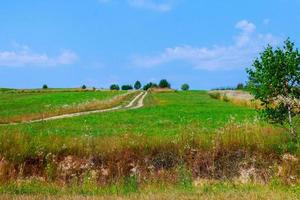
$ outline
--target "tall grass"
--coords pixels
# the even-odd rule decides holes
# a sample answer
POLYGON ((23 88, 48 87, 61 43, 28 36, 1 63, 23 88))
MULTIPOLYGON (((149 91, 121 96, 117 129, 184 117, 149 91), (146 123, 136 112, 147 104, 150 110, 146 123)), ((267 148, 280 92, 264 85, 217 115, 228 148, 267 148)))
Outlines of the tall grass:
MULTIPOLYGON (((73 182, 82 183, 86 173, 96 173, 97 183, 105 184, 121 180, 125 177, 135 176, 138 183, 144 180, 167 180, 172 183, 181 182, 184 187, 188 187, 189 179, 186 175, 190 173, 193 178, 224 179, 233 179, 239 176, 241 168, 248 168, 253 166, 260 174, 257 180, 268 182, 275 173, 273 166, 282 164, 282 154, 291 153, 285 144, 289 143, 288 135, 284 134, 284 130, 267 125, 262 125, 257 122, 240 124, 230 123, 226 126, 217 130, 215 134, 209 134, 202 129, 195 129, 195 127, 182 127, 182 134, 177 137, 163 136, 126 135, 110 137, 96 137, 87 135, 78 137, 51 135, 36 135, 20 133, 0 133, 0 158, 2 158, 0 170, 0 181, 11 180, 16 178, 38 176, 50 181, 57 181, 69 184, 73 182)), ((285 177, 299 173, 295 168, 290 172, 283 173, 285 177)), ((136 190, 129 179, 129 185, 128 190, 136 190)))
POLYGON ((237 98, 229 97, 229 96, 225 94, 227 93, 223 93, 217 91, 211 92, 208 93, 211 98, 224 101, 225 102, 229 102, 235 105, 239 106, 243 106, 256 109, 261 109, 262 107, 260 102, 256 100, 252 100, 237 98))

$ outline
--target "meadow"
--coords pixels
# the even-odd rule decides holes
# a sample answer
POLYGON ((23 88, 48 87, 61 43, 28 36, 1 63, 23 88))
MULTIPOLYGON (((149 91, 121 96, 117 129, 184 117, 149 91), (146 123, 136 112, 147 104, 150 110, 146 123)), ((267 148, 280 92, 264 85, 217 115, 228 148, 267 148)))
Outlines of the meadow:
POLYGON ((15 122, 26 120, 37 119, 46 116, 56 115, 57 114, 74 112, 79 109, 78 107, 83 106, 94 105, 101 101, 108 100, 117 95, 123 94, 126 92, 118 91, 113 92, 109 91, 89 91, 57 90, 51 89, 46 91, 42 90, 4 90, 0 91, 0 123, 15 122), (75 111, 72 111, 73 108, 75 111))
MULTIPOLYGON (((145 135, 170 136, 178 135, 183 128, 193 124, 199 128, 209 131, 223 126, 231 120, 235 120, 241 122, 245 120, 252 121, 257 114, 255 110, 245 107, 237 106, 213 99, 204 91, 189 91, 185 92, 151 93, 145 98, 145 107, 137 110, 130 110, 114 112, 95 114, 54 121, 36 123, 13 126, 4 126, 0 128, 4 132, 26 132, 32 134, 42 134, 75 135, 81 135, 88 134, 94 136, 111 136, 128 134, 145 135)), ((13 113, 13 109, 5 112, 13 113)), ((26 105, 23 109, 28 109, 26 105)), ((92 92, 90 96, 94 95, 92 92)), ((103 93, 100 94, 104 97, 103 93)))
MULTIPOLYGON (((171 199, 176 196, 188 199, 238 199, 242 196, 248 199, 280 199, 284 196, 288 199, 299 199, 300 152, 298 146, 291 143, 286 128, 269 124, 259 118, 257 111, 245 104, 237 104, 212 98, 207 91, 179 91, 157 92, 147 93, 142 109, 121 109, 116 111, 79 116, 65 119, 0 126, 0 192, 4 198, 23 195, 29 199, 35 199, 34 195, 54 195, 58 195, 64 200, 79 195, 103 198, 138 199, 171 199)), ((17 115, 33 112, 28 106, 32 101, 26 99, 36 99, 36 109, 42 109, 49 99, 58 99, 56 105, 80 103, 98 98, 102 100, 112 98, 122 92, 84 92, 68 92, 30 93, 29 98, 23 93, 6 94, 3 96, 15 95, 20 109, 25 111, 17 115)), ((133 94, 127 98, 119 100, 118 104, 126 105, 137 94, 133 94)), ((14 101, 8 107, 10 115, 14 116, 14 101)))

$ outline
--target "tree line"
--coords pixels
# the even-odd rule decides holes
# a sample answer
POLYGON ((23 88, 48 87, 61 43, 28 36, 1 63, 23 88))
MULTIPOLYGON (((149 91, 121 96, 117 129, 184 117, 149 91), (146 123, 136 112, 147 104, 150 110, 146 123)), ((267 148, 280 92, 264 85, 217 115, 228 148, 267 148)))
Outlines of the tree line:
MULTIPOLYGON (((110 86, 110 90, 133 90, 131 89, 139 90, 141 89, 146 91, 147 90, 153 88, 171 89, 171 85, 168 80, 164 79, 162 79, 158 84, 154 82, 150 82, 145 84, 146 85, 142 85, 140 81, 136 81, 133 85, 133 86, 129 84, 130 85, 122 85, 121 87, 117 84, 113 84, 110 86)), ((188 90, 189 90, 189 85, 185 83, 181 87, 181 89, 185 91, 188 90)))
MULTIPOLYGON (((171 85, 168 80, 164 79, 162 79, 158 84, 153 82, 150 82, 144 85, 139 81, 137 80, 133 85, 129 84, 121 85, 121 86, 118 84, 114 84, 110 85, 109 89, 112 90, 125 90, 123 91, 131 90, 136 89, 134 90, 139 90, 141 89, 146 91, 147 90, 153 88, 171 88, 171 85)), ((187 83, 183 83, 181 87, 182 90, 185 91, 189 90, 190 87, 189 86, 187 83)), ((48 85, 46 84, 45 84, 41 87, 45 90, 48 89, 48 85)), ((86 85, 82 85, 80 88, 84 90, 88 89, 86 85)), ((96 90, 95 86, 94 88, 93 86, 93 90, 96 90)))

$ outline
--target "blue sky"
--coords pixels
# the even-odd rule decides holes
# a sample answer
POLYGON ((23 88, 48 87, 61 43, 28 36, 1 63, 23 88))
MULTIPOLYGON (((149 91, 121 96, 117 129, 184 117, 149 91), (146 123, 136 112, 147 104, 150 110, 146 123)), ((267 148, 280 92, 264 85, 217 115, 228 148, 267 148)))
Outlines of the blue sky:
POLYGON ((248 79, 244 68, 251 66, 251 62, 267 44, 282 45, 282 41, 289 37, 298 45, 300 44, 299 30, 300 16, 300 0, 294 0, 228 0, 224 1, 218 0, 111 0, 28 0, 24 1, 8 0, 2 0, 0 4, 0 87, 32 88, 39 87, 45 83, 50 87, 77 87, 83 84, 99 87, 108 87, 111 83, 127 84, 139 79, 143 83, 151 81, 158 81, 163 78, 168 79, 174 88, 179 88, 182 83, 189 83, 192 89, 207 89, 225 86, 233 86, 248 79))

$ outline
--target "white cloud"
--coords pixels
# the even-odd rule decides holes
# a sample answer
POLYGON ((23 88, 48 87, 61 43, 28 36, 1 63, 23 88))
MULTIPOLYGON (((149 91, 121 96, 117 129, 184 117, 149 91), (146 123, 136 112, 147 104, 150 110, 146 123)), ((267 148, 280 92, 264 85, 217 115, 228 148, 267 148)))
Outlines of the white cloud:
POLYGON ((9 51, 0 51, 0 66, 12 67, 29 66, 51 66, 66 65, 73 64, 78 58, 78 56, 73 52, 69 50, 65 50, 60 53, 59 55, 52 57, 46 54, 36 53, 32 52, 28 46, 24 45, 20 45, 16 43, 14 43, 15 50, 9 51))
POLYGON ((246 20, 242 20, 238 22, 237 23, 235 27, 238 29, 241 29, 244 33, 248 33, 249 34, 255 31, 256 30, 256 26, 252 23, 246 20))
POLYGON ((164 2, 160 1, 160 3, 154 0, 128 0, 129 5, 134 7, 147 9, 162 12, 166 12, 171 10, 172 8, 171 2, 164 2))
POLYGON ((234 37, 234 41, 233 44, 226 46, 222 46, 216 45, 210 48, 206 47, 195 47, 187 45, 170 48, 166 48, 163 52, 157 55, 151 56, 137 56, 133 57, 133 62, 136 66, 145 67, 153 67, 165 64, 170 62, 177 61, 182 61, 188 64, 197 69, 212 70, 217 70, 219 69, 224 70, 248 67, 261 50, 268 44, 277 45, 282 39, 271 34, 261 34, 256 32, 256 26, 252 23, 246 20, 242 20, 237 23, 235 27, 240 30, 240 33, 234 37))

